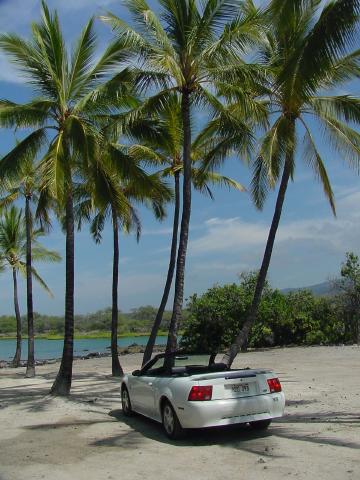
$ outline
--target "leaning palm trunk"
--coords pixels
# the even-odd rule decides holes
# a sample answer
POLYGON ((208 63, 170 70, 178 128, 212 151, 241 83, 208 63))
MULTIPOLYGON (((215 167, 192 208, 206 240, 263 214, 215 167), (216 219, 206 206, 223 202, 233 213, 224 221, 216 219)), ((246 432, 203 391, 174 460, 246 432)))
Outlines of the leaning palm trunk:
POLYGON ((31 227, 30 197, 26 196, 25 212, 26 226, 26 273, 27 295, 27 311, 28 333, 28 357, 27 362, 26 377, 30 378, 35 376, 34 342, 34 323, 33 306, 32 283, 32 262, 31 227))
POLYGON ((14 304, 16 319, 17 334, 16 343, 16 351, 12 363, 12 367, 19 367, 21 359, 21 346, 22 340, 21 323, 21 319, 18 301, 18 296, 17 279, 16 270, 17 269, 13 268, 13 278, 14 300, 14 304))
POLYGON ((223 358, 223 362, 230 368, 236 356, 241 348, 245 346, 252 326, 256 318, 271 259, 275 239, 280 220, 286 192, 291 172, 292 158, 292 153, 289 153, 286 158, 281 181, 278 194, 274 213, 269 233, 264 255, 262 263, 257 280, 253 300, 245 322, 241 330, 227 353, 223 358))
POLYGON ((157 335, 161 324, 168 299, 171 287, 175 269, 179 221, 180 203, 180 174, 177 170, 174 175, 175 183, 175 204, 173 226, 171 249, 169 266, 167 276, 166 282, 162 298, 147 344, 145 350, 142 363, 143 365, 150 360, 156 340, 157 335))
POLYGON ((118 356, 118 347, 117 343, 118 329, 118 279, 119 257, 118 220, 115 209, 112 207, 113 235, 113 272, 112 295, 112 312, 111 335, 111 343, 112 365, 112 376, 119 377, 123 375, 123 370, 120 364, 118 356))
POLYGON ((176 270, 175 287, 173 310, 169 330, 166 351, 168 353, 176 350, 177 344, 177 332, 179 323, 181 319, 184 291, 184 280, 186 256, 187 251, 189 228, 191 209, 191 136, 190 113, 190 92, 185 88, 182 94, 182 116, 184 137, 183 144, 183 163, 184 167, 183 184, 183 207, 176 270))
POLYGON ((73 354, 74 328, 74 217, 72 191, 67 194, 66 207, 66 278, 65 301, 65 323, 64 344, 61 365, 56 379, 51 389, 51 394, 56 395, 65 396, 70 393, 72 378, 73 354))

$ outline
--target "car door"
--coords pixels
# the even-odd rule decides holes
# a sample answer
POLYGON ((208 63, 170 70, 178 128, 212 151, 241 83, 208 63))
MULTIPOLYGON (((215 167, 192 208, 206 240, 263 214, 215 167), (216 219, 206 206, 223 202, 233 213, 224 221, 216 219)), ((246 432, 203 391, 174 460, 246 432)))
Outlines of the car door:
POLYGON ((141 375, 133 378, 132 385, 130 395, 132 404, 134 409, 140 413, 147 416, 152 417, 154 416, 154 392, 153 388, 154 382, 156 377, 149 375, 141 375))
POLYGON ((156 381, 164 372, 164 358, 160 358, 149 368, 141 371, 140 375, 132 377, 130 397, 134 409, 140 413, 152 418, 156 417, 155 410, 155 395, 156 381))

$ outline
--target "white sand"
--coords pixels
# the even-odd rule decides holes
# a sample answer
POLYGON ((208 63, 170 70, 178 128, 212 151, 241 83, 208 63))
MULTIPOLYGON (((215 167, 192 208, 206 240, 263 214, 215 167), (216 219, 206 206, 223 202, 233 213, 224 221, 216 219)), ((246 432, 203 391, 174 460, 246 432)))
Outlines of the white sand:
MULTIPOLYGON (((139 416, 128 419, 122 417, 119 392, 119 381, 109 376, 110 358, 75 361, 72 395, 69 399, 53 398, 47 395, 58 368, 58 364, 38 367, 36 379, 24 379, 24 369, 0 369, 0 480, 49 479, 53 480, 148 479, 194 480, 237 479, 251 480, 288 478, 325 480, 360 479, 360 347, 348 347, 323 347, 280 349, 242 354, 237 358, 236 366, 271 367, 279 374, 287 399, 286 416, 273 423, 267 433, 256 433, 247 428, 217 429, 191 433, 186 439, 176 443, 166 439, 160 425, 139 416)), ((125 371, 139 368, 140 355, 129 355, 121 358, 125 371)))

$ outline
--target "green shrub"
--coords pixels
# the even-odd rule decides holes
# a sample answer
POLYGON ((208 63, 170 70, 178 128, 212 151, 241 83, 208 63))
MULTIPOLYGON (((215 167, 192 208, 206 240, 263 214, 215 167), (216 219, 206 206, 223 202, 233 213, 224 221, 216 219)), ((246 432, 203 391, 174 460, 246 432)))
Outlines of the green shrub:
MULTIPOLYGON (((285 294, 266 285, 259 309, 256 321, 251 330, 248 341, 248 346, 253 347, 281 346, 290 344, 305 345, 340 343, 344 341, 345 330, 343 316, 333 299, 315 297, 309 290, 301 290, 285 294)), ((200 296, 196 295, 191 296, 188 305, 189 318, 184 322, 184 329, 181 346, 190 351, 217 352, 225 349, 231 344, 242 327, 252 300, 256 281, 256 273, 252 272, 240 275, 240 283, 213 287, 200 296)))

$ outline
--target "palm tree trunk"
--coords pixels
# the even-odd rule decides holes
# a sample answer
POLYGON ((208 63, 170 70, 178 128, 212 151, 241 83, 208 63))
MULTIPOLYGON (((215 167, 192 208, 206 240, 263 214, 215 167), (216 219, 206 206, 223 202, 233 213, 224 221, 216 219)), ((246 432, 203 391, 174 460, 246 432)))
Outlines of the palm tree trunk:
POLYGON ((170 258, 166 282, 162 298, 147 344, 145 350, 142 363, 143 365, 150 360, 156 340, 157 335, 161 324, 171 288, 176 262, 177 243, 179 222, 180 202, 180 174, 177 170, 174 175, 175 185, 175 204, 173 225, 171 249, 170 258))
POLYGON ((27 294, 27 312, 28 334, 28 356, 26 373, 26 377, 30 378, 35 376, 34 342, 34 323, 33 306, 32 283, 32 260, 31 221, 30 198, 27 194, 26 198, 25 209, 26 231, 26 272, 27 294))
POLYGON ((168 353, 176 350, 177 346, 177 332, 179 323, 181 319, 184 291, 184 281, 186 257, 188 241, 190 217, 191 215, 191 135, 190 112, 190 92, 184 88, 182 95, 182 116, 184 137, 183 144, 183 163, 184 167, 183 184, 183 207, 176 269, 175 286, 173 309, 169 330, 166 351, 168 353))
POLYGON ((17 269, 13 268, 13 286, 14 300, 14 304, 16 319, 17 334, 16 343, 16 351, 12 362, 12 366, 16 368, 20 366, 21 356, 22 336, 21 327, 22 329, 21 323, 21 319, 18 301, 18 296, 17 279, 16 270, 17 269))
POLYGON ((118 220, 116 212, 114 208, 112 208, 113 234, 113 272, 112 295, 112 312, 111 335, 111 343, 112 365, 112 376, 118 377, 123 376, 124 373, 119 361, 117 340, 118 330, 118 280, 119 258, 119 249, 118 220))
POLYGON ((286 192, 291 172, 291 167, 293 158, 293 154, 291 151, 286 157, 284 168, 276 202, 275 209, 268 237, 263 259, 257 280, 253 300, 244 324, 241 330, 227 353, 223 358, 222 362, 227 364, 228 368, 230 368, 236 356, 240 350, 246 343, 252 326, 256 318, 270 263, 276 235, 280 220, 286 192))
POLYGON ((65 321, 64 344, 61 365, 56 379, 51 389, 50 393, 54 395, 66 396, 70 393, 72 378, 73 354, 74 328, 74 215, 72 191, 67 193, 66 206, 66 217, 65 221, 66 225, 66 276, 65 299, 65 321))

